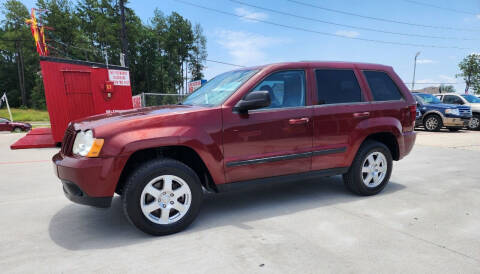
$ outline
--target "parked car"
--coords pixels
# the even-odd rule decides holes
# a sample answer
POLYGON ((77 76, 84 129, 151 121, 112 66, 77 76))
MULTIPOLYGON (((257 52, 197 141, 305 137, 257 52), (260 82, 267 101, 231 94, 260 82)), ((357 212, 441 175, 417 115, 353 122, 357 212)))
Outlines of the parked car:
POLYGON ((422 113, 421 117, 417 118, 415 124, 417 126, 423 126, 428 131, 438 131, 443 127, 445 127, 451 131, 457 131, 467 126, 472 116, 471 107, 454 105, 444 104, 435 96, 431 94, 414 92, 413 94, 417 102, 417 108, 422 113))
POLYGON ((472 112, 473 116, 471 120, 468 125, 468 128, 472 130, 480 130, 480 99, 473 95, 467 94, 446 93, 448 94, 435 94, 443 103, 459 105, 463 105, 471 107, 472 112))
POLYGON ((27 131, 31 130, 32 126, 28 123, 17 122, 13 122, 8 119, 0 117, 0 131, 9 131, 18 132, 27 131))
POLYGON ((379 193, 388 183, 392 170, 392 160, 400 160, 412 150, 416 136, 414 129, 416 103, 409 91, 391 67, 371 64, 332 62, 295 62, 268 65, 231 71, 215 77, 186 98, 183 104, 148 108, 98 115, 71 123, 66 131, 60 152, 53 157, 56 174, 61 180, 65 194, 72 202, 108 208, 115 192, 122 196, 123 210, 130 222, 146 233, 162 235, 178 232, 188 226, 198 214, 202 201, 203 191, 220 192, 248 184, 298 180, 322 176, 342 175, 347 189, 359 195, 373 195, 379 193))

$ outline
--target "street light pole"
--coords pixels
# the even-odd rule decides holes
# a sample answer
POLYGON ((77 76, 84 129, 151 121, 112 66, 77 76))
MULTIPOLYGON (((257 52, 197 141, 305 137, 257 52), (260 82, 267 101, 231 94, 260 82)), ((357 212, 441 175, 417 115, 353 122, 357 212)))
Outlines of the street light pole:
POLYGON ((413 92, 415 83, 415 79, 416 67, 417 58, 420 54, 420 52, 417 52, 414 59, 414 65, 413 78, 411 91, 413 92))

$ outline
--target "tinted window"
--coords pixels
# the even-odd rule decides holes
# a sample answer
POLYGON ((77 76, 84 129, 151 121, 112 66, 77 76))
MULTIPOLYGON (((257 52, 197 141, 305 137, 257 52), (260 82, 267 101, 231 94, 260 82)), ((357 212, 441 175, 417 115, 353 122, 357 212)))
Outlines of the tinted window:
POLYGON ((461 99, 454 95, 445 95, 443 101, 444 103, 449 104, 463 104, 463 101, 461 99))
POLYGON ((305 106, 305 72, 296 70, 294 71, 283 71, 274 73, 266 78, 251 91, 258 91, 260 90, 269 92, 271 99, 271 104, 268 108, 294 107, 299 106, 305 106))
POLYGON ((374 99, 374 101, 385 101, 400 100, 403 98, 398 88, 391 78, 384 72, 376 71, 363 71, 366 78, 374 99))
POLYGON ((332 104, 345 103, 362 102, 363 100, 362 92, 354 73, 353 70, 329 70, 323 69, 321 70, 316 70, 317 91, 318 97, 318 104, 332 104))
POLYGON ((9 121, 6 119, 0 118, 0 123, 5 123, 9 121))

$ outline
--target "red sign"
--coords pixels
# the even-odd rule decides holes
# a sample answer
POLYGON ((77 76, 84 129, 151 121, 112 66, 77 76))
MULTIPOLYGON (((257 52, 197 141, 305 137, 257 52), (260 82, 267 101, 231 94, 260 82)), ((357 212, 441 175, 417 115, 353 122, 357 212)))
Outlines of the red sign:
POLYGON ((191 93, 197 89, 202 86, 202 80, 196 80, 198 81, 193 81, 188 83, 188 92, 191 93))
POLYGON ((134 95, 136 96, 132 96, 133 109, 134 108, 142 108, 142 100, 141 95, 134 95))

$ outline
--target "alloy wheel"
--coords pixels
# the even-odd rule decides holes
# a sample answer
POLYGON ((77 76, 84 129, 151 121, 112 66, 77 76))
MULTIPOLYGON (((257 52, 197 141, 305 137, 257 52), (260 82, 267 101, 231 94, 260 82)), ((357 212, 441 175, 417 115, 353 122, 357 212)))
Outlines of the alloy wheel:
POLYGON ((381 184, 385 177, 388 169, 387 162, 386 158, 384 154, 378 151, 374 151, 368 155, 364 161, 362 167, 362 175, 361 177, 363 182, 367 187, 372 188, 376 187, 381 184))
POLYGON ((429 130, 435 130, 438 125, 438 120, 434 117, 429 117, 425 123, 425 125, 428 131, 429 130))
POLYGON ((469 128, 471 129, 475 129, 479 127, 480 123, 480 119, 476 117, 474 117, 470 119, 469 124, 469 128))
POLYGON ((162 175, 155 178, 148 183, 145 186, 140 197, 140 206, 145 217, 151 222, 164 225, 174 223, 183 218, 190 208, 192 196, 191 191, 187 183, 179 177, 172 175, 162 175))

